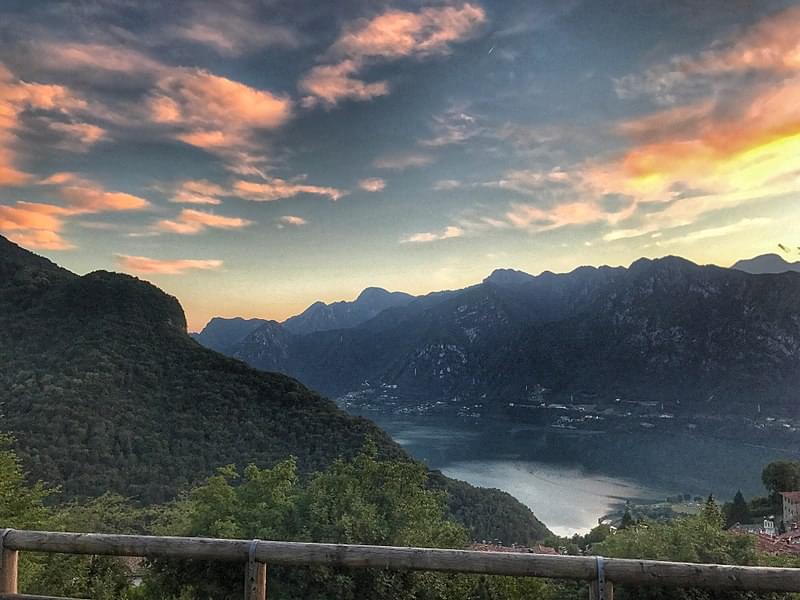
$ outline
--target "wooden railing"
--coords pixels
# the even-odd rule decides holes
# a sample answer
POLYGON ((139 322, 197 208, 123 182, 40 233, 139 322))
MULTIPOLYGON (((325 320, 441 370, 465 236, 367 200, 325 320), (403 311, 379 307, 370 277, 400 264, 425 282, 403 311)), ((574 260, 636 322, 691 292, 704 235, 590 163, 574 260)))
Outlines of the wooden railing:
POLYGON ((16 583, 19 551, 154 558, 171 558, 234 562, 245 564, 245 600, 267 600, 267 565, 336 567, 434 571, 456 573, 550 578, 582 581, 588 583, 590 597, 599 600, 613 600, 613 585, 683 587, 764 592, 800 592, 800 569, 737 566, 607 558, 596 556, 568 556, 438 549, 266 541, 47 532, 0 529, 0 598, 57 600, 49 597, 20 594, 16 583))

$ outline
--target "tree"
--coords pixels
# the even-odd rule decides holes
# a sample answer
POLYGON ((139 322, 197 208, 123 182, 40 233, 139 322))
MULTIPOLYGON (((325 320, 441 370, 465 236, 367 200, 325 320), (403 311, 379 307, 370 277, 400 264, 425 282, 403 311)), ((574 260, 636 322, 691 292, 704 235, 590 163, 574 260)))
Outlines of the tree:
MULTIPOLYGON (((270 469, 248 466, 242 474, 232 466, 224 467, 175 506, 162 526, 164 533, 236 538, 463 548, 468 540, 464 530, 446 517, 446 500, 443 493, 427 489, 427 471, 423 465, 402 461, 379 461, 377 446, 369 444, 351 461, 339 460, 306 482, 299 478, 295 461, 291 458, 270 469)), ((270 570, 270 598, 323 598, 333 600, 359 598, 387 598, 423 600, 469 598, 476 579, 432 574, 375 570, 351 570, 320 568, 275 568, 270 570)), ((237 598, 241 596, 242 575, 241 566, 181 561, 156 561, 145 585, 147 598, 179 598, 183 593, 202 598, 237 598)))
POLYGON ((787 491, 794 491, 800 489, 800 462, 783 460, 779 460, 770 463, 762 470, 762 482, 766 488, 775 499, 780 492, 787 491))
POLYGON ((630 511, 630 506, 626 505, 625 511, 621 520, 619 529, 627 529, 634 525, 635 522, 632 515, 630 511))
POLYGON ((713 527, 717 529, 722 529, 724 524, 724 518, 719 506, 714 499, 713 494, 710 494, 707 499, 701 511, 700 517, 709 527, 713 527))
POLYGON ((743 496, 741 490, 738 490, 731 504, 727 507, 726 516, 726 526, 730 527, 738 523, 748 523, 750 520, 750 513, 748 505, 743 496))
POLYGON ((11 447, 14 440, 10 436, 0 434, 0 522, 4 527, 23 528, 35 528, 41 525, 47 514, 43 502, 54 490, 47 488, 41 483, 28 485, 19 459, 11 447))

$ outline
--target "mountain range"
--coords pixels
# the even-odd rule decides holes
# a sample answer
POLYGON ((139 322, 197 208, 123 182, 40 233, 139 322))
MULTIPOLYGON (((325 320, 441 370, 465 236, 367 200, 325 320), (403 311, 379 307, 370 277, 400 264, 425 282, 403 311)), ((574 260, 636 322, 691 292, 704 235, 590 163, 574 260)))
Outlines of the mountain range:
POLYGON ((542 391, 550 401, 568 401, 579 398, 611 402, 615 399, 678 401, 683 411, 752 411, 755 400, 779 412, 796 412, 796 391, 800 382, 800 273, 752 275, 737 269, 698 265, 675 256, 655 260, 639 259, 628 267, 582 267, 564 275, 545 272, 537 276, 511 270, 497 270, 479 284, 460 290, 425 296, 385 310, 357 326, 298 334, 276 321, 264 323, 227 350, 229 354, 263 370, 289 373, 326 394, 339 397, 368 387, 392 390, 394 397, 468 404, 478 401, 488 409, 531 397, 533 389, 542 391))
MULTIPOLYGON (((287 331, 293 334, 302 335, 315 332, 354 327, 376 316, 383 311, 389 308, 405 306, 414 300, 414 296, 401 292, 391 292, 375 286, 363 290, 354 301, 340 301, 329 304, 319 301, 312 304, 305 311, 286 320, 280 325, 287 331)), ((258 328, 265 325, 269 328, 278 326, 278 322, 259 319, 228 318, 214 317, 201 332, 192 334, 199 342, 209 348, 222 352, 231 352, 236 345, 258 328)))
MULTIPOLYGON (((0 237, 0 406, 0 431, 15 435, 15 447, 32 478, 60 486, 62 497, 91 496, 114 491, 146 503, 163 502, 227 464, 268 466, 294 455, 304 476, 341 458, 352 457, 372 438, 384 458, 412 460, 388 435, 366 419, 349 416, 330 401, 286 375, 262 372, 201 346, 187 334, 184 313, 178 301, 147 282, 129 276, 101 271, 78 276, 0 237)), ((501 539, 528 544, 548 533, 529 509, 504 492, 476 488, 432 472, 430 485, 447 491, 451 513, 469 528, 476 539, 501 539)))

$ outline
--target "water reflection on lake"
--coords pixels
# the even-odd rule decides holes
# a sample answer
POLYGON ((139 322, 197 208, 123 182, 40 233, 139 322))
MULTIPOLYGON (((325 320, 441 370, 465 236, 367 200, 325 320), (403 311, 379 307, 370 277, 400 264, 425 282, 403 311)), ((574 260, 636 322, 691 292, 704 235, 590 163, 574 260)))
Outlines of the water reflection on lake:
POLYGON ((527 426, 503 420, 472 420, 439 417, 386 415, 370 412, 362 414, 379 424, 414 456, 449 476, 480 486, 494 487, 507 491, 530 507, 551 530, 562 535, 588 531, 599 518, 628 499, 659 500, 670 494, 685 493, 704 496, 710 493, 721 499, 729 499, 740 488, 747 497, 764 493, 759 477, 764 464, 777 458, 798 458, 797 454, 730 441, 687 435, 639 431, 595 434, 527 426))

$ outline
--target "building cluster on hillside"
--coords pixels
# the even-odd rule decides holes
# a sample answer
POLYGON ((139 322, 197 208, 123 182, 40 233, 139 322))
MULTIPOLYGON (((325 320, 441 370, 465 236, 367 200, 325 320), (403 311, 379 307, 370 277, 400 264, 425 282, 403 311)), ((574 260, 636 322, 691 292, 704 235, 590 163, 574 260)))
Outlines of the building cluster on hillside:
POLYGON ((473 551, 494 552, 527 553, 539 554, 556 555, 560 553, 553 548, 539 544, 537 544, 532 547, 521 546, 515 544, 511 546, 505 546, 499 543, 483 542, 481 543, 474 543, 468 548, 473 551))
POLYGON ((733 531, 756 536, 756 541, 759 551, 769 554, 778 555, 800 557, 800 491, 792 491, 788 492, 781 492, 782 502, 782 519, 780 527, 776 527, 774 519, 765 519, 761 525, 747 525, 737 524, 730 529, 733 531))

